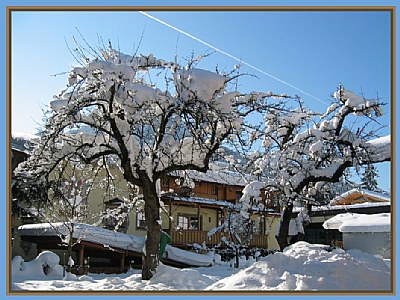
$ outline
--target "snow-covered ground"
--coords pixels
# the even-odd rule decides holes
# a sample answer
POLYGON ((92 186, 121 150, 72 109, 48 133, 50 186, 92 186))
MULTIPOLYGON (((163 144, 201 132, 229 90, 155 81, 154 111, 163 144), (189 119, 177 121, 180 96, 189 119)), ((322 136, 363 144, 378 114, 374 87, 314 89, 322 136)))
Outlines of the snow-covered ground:
POLYGON ((14 258, 12 265, 12 290, 46 290, 59 291, 63 290, 86 291, 110 290, 117 291, 125 290, 136 291, 165 291, 176 290, 180 291, 195 290, 238 290, 242 291, 251 290, 288 290, 292 291, 303 290, 336 291, 364 291, 368 290, 385 291, 390 291, 390 269, 383 259, 357 250, 345 251, 341 249, 336 249, 330 252, 326 250, 327 246, 309 244, 305 242, 299 242, 287 248, 282 253, 278 252, 259 259, 241 260, 241 267, 237 270, 228 263, 220 263, 210 267, 179 269, 161 264, 152 279, 148 281, 141 281, 141 271, 132 269, 125 274, 91 274, 80 276, 68 274, 63 278, 62 269, 58 264, 57 257, 51 252, 42 253, 37 259, 30 262, 24 262, 20 257, 14 258), (46 271, 47 275, 43 272, 43 263, 48 265, 46 271))

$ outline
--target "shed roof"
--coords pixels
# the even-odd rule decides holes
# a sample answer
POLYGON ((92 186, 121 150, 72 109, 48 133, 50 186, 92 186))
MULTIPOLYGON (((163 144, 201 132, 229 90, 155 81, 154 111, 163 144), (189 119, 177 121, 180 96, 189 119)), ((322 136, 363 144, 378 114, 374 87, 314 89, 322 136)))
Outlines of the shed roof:
POLYGON ((343 213, 344 214, 339 214, 328 220, 323 223, 323 227, 326 229, 336 229, 342 232, 391 232, 391 213, 369 214, 343 213))
POLYGON ((363 202, 390 202, 391 198, 390 194, 382 193, 365 189, 354 188, 334 198, 330 203, 331 206, 341 204, 345 204, 349 201, 358 197, 362 197, 365 201, 363 202))

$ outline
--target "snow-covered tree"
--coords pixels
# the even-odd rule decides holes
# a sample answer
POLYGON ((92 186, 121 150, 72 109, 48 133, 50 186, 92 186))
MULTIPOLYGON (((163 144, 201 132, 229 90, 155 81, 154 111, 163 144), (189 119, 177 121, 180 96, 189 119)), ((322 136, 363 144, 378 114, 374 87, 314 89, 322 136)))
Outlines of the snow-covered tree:
POLYGON ((379 176, 375 166, 371 164, 368 164, 364 169, 364 171, 361 178, 361 187, 372 191, 379 191, 377 179, 379 176))
POLYGON ((265 115, 265 126, 259 128, 254 134, 263 139, 264 152, 253 153, 251 161, 255 174, 265 174, 275 180, 265 183, 265 189, 279 190, 284 197, 285 208, 277 239, 281 249, 287 246, 287 239, 293 204, 297 202, 304 202, 315 200, 316 196, 326 187, 326 183, 339 181, 346 170, 351 167, 358 169, 366 163, 373 163, 390 160, 389 143, 383 142, 375 143, 371 141, 376 135, 376 131, 366 129, 370 127, 365 124, 362 128, 354 128, 355 120, 361 119, 370 122, 382 115, 382 103, 374 99, 369 100, 350 91, 346 90, 343 86, 339 86, 338 90, 332 95, 334 102, 324 114, 317 114, 310 111, 305 107, 301 100, 297 98, 297 105, 293 107, 286 105, 279 110, 269 110, 265 115), (353 123, 353 127, 347 126, 353 123))
MULTIPOLYGON (((75 244, 73 238, 75 230, 75 223, 83 221, 87 216, 87 199, 90 193, 93 181, 93 174, 84 169, 80 164, 70 161, 62 160, 52 174, 52 179, 51 184, 48 190, 48 198, 42 203, 36 202, 39 221, 46 222, 51 225, 57 223, 62 223, 65 230, 58 230, 62 227, 54 226, 53 228, 60 238, 63 244, 67 245, 67 257, 72 258, 72 249, 75 244)), ((70 272, 71 267, 68 268, 70 272)))
MULTIPOLYGON (((218 73, 196 68, 192 60, 186 68, 176 63, 155 58, 152 54, 145 56, 129 56, 114 50, 111 46, 107 49, 78 49, 82 66, 73 68, 69 75, 67 87, 50 103, 51 111, 44 126, 40 141, 28 161, 20 165, 17 171, 17 187, 27 186, 31 190, 39 190, 42 198, 53 182, 51 174, 63 160, 76 160, 83 164, 90 165, 101 164, 111 159, 117 163, 125 180, 131 185, 140 187, 144 202, 144 209, 147 232, 143 261, 142 279, 150 279, 157 268, 160 236, 160 203, 157 191, 157 182, 170 172, 190 169, 204 172, 208 170, 211 159, 224 142, 232 140, 247 128, 245 117, 251 113, 268 107, 267 100, 274 95, 270 93, 252 93, 245 95, 235 92, 229 92, 227 86, 234 76, 230 74, 218 73), (90 58, 85 53, 93 53, 90 58), (83 126, 89 130, 80 130, 83 126)), ((274 100, 271 106, 275 107, 280 100, 274 100)))
POLYGON ((212 235, 220 231, 227 233, 227 236, 224 236, 222 241, 235 253, 235 268, 239 268, 240 250, 248 248, 254 232, 254 228, 251 216, 252 216, 255 204, 261 202, 261 194, 260 190, 264 183, 256 181, 253 181, 247 185, 243 190, 243 194, 236 205, 228 209, 228 212, 222 225, 210 231, 208 235, 212 235))

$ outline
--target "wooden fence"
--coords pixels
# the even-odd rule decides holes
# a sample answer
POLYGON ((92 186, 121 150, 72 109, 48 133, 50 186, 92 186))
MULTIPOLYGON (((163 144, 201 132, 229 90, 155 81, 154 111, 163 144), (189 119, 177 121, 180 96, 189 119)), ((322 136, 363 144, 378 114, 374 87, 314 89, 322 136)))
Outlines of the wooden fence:
MULTIPOLYGON (((187 231, 182 230, 180 231, 173 231, 169 232, 172 239, 171 242, 172 245, 180 246, 184 246, 188 244, 197 244, 201 245, 205 242, 208 247, 213 247, 221 243, 221 241, 224 236, 228 239, 228 234, 223 232, 218 232, 212 235, 213 236, 208 236, 208 231, 191 231, 187 230, 187 231)), ((253 234, 252 238, 250 242, 250 247, 255 247, 267 249, 268 245, 268 236, 259 234, 253 234)))

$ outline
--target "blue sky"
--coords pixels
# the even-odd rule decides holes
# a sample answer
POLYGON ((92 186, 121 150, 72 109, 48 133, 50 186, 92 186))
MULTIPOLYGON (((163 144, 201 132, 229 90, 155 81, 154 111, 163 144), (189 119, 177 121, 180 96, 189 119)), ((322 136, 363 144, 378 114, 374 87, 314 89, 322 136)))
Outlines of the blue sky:
MULTIPOLYGON (((269 90, 300 95, 313 110, 324 110, 330 94, 340 82, 356 92, 363 92, 367 98, 379 95, 383 101, 390 102, 390 30, 389 13, 384 12, 204 12, 151 12, 152 15, 280 79, 322 100, 322 103, 288 86, 245 66, 242 70, 260 78, 244 78, 241 83, 242 90, 269 90)), ((66 12, 14 12, 12 19, 12 29, 13 105, 18 106, 18 114, 13 114, 13 130, 33 132, 36 126, 32 124, 41 120, 40 107, 46 104, 66 83, 65 76, 51 77, 51 75, 68 71, 75 62, 67 49, 66 42, 73 48, 72 36, 79 37, 78 29, 91 45, 98 45, 98 35, 105 40, 109 39, 125 53, 132 53, 143 35, 139 50, 143 54, 153 53, 158 57, 172 59, 176 51, 181 61, 193 51, 196 55, 214 50, 135 11, 111 13, 81 12, 76 13, 66 12), (23 103, 28 115, 21 113, 19 103, 23 103)), ((199 66, 206 68, 214 68, 216 64, 229 70, 237 61, 218 52, 199 66)))
MULTIPOLYGON (((99 36, 105 41, 109 40, 124 53, 153 54, 157 57, 172 61, 176 53, 181 62, 193 52, 195 55, 213 52, 211 56, 200 63, 199 67, 210 69, 216 68, 230 70, 237 62, 236 57, 248 64, 243 66, 242 71, 256 76, 245 76, 239 81, 240 91, 249 92, 254 90, 299 95, 304 99, 306 105, 315 111, 324 112, 330 101, 329 97, 339 83, 356 92, 361 92, 368 98, 379 96, 383 102, 390 103, 390 12, 356 11, 305 11, 199 12, 148 12, 153 16, 170 25, 169 27, 136 11, 114 12, 33 12, 12 12, 12 132, 35 133, 42 122, 43 110, 55 94, 65 87, 67 75, 52 76, 67 71, 77 64, 67 47, 75 48, 73 37, 81 41, 80 34, 93 46, 99 45, 99 36)), ((383 189, 390 190, 389 164, 383 164, 379 166, 381 174, 380 183, 383 189)), ((386 114, 380 121, 387 126, 380 134, 390 134, 390 104, 385 107, 386 114)))

